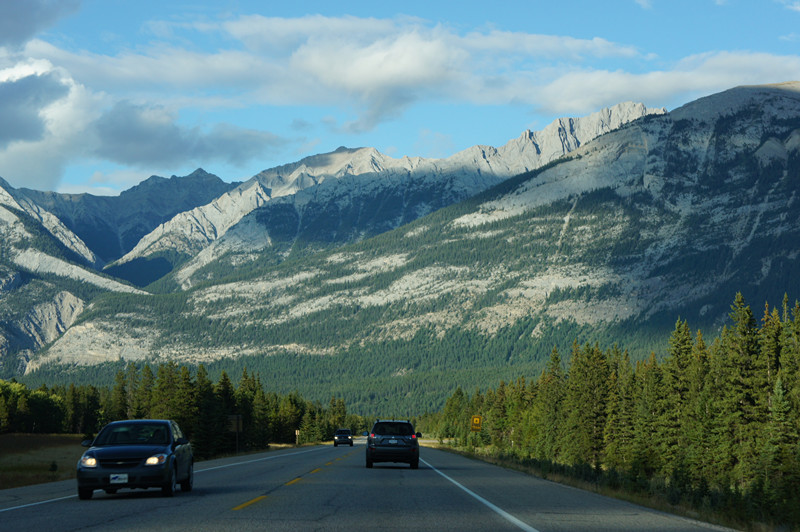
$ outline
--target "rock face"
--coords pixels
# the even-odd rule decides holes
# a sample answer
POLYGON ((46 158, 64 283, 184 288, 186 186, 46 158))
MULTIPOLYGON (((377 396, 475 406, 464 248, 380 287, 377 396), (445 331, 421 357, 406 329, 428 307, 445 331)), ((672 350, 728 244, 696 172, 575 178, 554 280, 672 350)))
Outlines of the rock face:
MULTIPOLYGON (((558 119, 540 132, 527 131, 500 148, 475 146, 445 159, 404 158, 396 159, 385 155, 372 148, 340 148, 334 152, 308 157, 298 162, 263 171, 234 191, 224 195, 208 205, 180 214, 144 237, 132 251, 120 259, 119 263, 145 259, 151 255, 176 251, 183 257, 196 257, 177 275, 183 288, 191 285, 189 278, 207 259, 208 253, 198 256, 201 251, 226 234, 238 222, 257 209, 261 227, 247 226, 269 235, 268 239, 249 239, 261 243, 276 240, 290 244, 297 239, 324 247, 331 242, 340 243, 354 241, 398 227, 440 208, 463 200, 487 189, 514 175, 541 167, 596 137, 632 120, 650 114, 663 114, 663 109, 649 109, 640 104, 624 103, 583 118, 558 119)), ((223 242, 213 254, 218 254, 228 246, 223 242)), ((241 251, 241 230, 235 247, 241 251)))
POLYGON ((141 238, 177 214, 208 203, 236 186, 222 181, 219 177, 199 169, 187 176, 166 178, 153 176, 117 196, 94 196, 90 194, 63 194, 25 189, 19 189, 18 195, 54 214, 73 232, 94 251, 104 264, 117 259, 134 248, 141 238))
POLYGON ((19 323, 19 330, 32 341, 31 350, 36 350, 60 337, 74 322, 77 317, 84 309, 84 302, 68 292, 61 292, 51 301, 35 305, 19 323))
POLYGON ((156 229, 144 236, 132 250, 119 259, 118 265, 159 252, 176 252, 183 255, 193 256, 224 234, 246 214, 259 207, 269 200, 269 193, 256 181, 249 182, 215 199, 211 203, 179 214, 167 222, 159 225, 156 229))
POLYGON ((19 319, 12 322, 6 322, 0 329, 0 370, 21 374, 26 371, 31 355, 58 338, 73 324, 84 308, 84 302, 69 292, 59 292, 51 300, 36 304, 19 319), (15 358, 7 356, 12 352, 16 352, 15 358))
POLYGON ((101 263, 96 256, 80 238, 71 231, 54 215, 15 190, 4 180, 0 177, 0 223, 0 235, 5 237, 7 243, 19 242, 23 238, 30 238, 35 236, 30 231, 39 226, 48 233, 47 237, 53 239, 60 245, 75 256, 76 260, 86 263, 89 267, 96 267, 101 263))

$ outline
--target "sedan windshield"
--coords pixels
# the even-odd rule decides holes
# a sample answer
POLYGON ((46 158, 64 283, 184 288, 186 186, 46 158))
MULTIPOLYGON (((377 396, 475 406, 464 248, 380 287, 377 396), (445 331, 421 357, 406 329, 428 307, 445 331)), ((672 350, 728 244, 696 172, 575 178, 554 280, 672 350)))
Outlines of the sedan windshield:
POLYGON ((150 444, 165 445, 169 443, 169 439, 166 425, 160 424, 118 424, 111 426, 107 426, 97 437, 93 444, 97 446, 120 445, 137 445, 150 444))

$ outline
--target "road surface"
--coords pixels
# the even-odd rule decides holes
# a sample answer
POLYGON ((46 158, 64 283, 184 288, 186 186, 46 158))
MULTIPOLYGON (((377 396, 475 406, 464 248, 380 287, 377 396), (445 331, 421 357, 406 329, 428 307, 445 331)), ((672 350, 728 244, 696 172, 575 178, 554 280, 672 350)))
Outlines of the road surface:
POLYGON ((75 481, 65 481, 0 491, 0 531, 152 531, 157 530, 232 531, 268 530, 273 531, 431 530, 476 531, 643 531, 664 532, 718 530, 723 529, 558 484, 446 452, 422 447, 419 470, 411 470, 407 464, 378 463, 371 469, 365 468, 364 447, 360 442, 352 447, 314 446, 196 463, 194 490, 187 493, 177 492, 173 498, 162 497, 159 490, 123 490, 112 496, 98 490, 90 501, 78 500, 75 481))

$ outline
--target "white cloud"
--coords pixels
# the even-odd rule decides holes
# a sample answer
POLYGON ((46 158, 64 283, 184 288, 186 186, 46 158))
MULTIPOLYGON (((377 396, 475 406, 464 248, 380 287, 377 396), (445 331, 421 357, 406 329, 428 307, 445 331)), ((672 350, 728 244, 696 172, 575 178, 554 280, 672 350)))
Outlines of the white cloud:
POLYGON ((525 101, 521 93, 530 80, 521 65, 534 69, 554 61, 581 62, 590 58, 632 58, 640 53, 633 47, 598 38, 591 39, 495 31, 474 31, 463 36, 442 25, 432 26, 415 18, 384 19, 310 16, 295 19, 271 18, 255 15, 219 23, 175 24, 170 28, 159 25, 161 35, 176 34, 180 31, 216 32, 237 40, 244 49, 228 49, 206 53, 163 45, 136 52, 128 51, 115 56, 68 52, 40 40, 31 41, 25 49, 30 56, 43 57, 69 71, 78 82, 128 99, 157 102, 167 106, 185 105, 204 106, 264 104, 269 105, 332 105, 351 110, 357 117, 342 126, 342 131, 366 132, 382 122, 397 117, 418 100, 434 98, 473 103, 525 101), (177 102, 174 95, 176 88, 183 102, 177 102))
POLYGON ((796 0, 777 0, 780 2, 779 3, 783 4, 786 8, 793 11, 800 12, 800 1, 796 0))
POLYGON ((678 63, 673 70, 654 71, 639 74, 622 71, 590 70, 577 70, 563 74, 534 90, 530 102, 538 102, 542 109, 561 114, 583 114, 626 100, 640 101, 650 105, 663 105, 685 103, 695 97, 720 91, 739 85, 774 83, 790 80, 800 79, 800 57, 741 52, 721 52, 691 56, 678 63))
POLYGON ((129 100, 116 100, 104 92, 93 92, 65 75, 62 69, 53 67, 48 61, 24 62, 0 71, 0 167, 4 177, 18 186, 47 190, 56 189, 67 165, 83 158, 96 158, 137 168, 181 166, 194 163, 200 166, 215 161, 240 166, 285 144, 285 140, 269 132, 244 128, 219 122, 207 128, 181 126, 177 112, 160 105, 135 103, 129 100))

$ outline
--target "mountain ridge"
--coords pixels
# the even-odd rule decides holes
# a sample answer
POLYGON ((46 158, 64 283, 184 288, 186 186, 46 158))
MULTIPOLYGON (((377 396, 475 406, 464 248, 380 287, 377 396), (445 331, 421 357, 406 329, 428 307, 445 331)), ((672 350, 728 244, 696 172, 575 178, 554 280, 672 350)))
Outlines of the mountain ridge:
MULTIPOLYGON (((636 360, 661 349, 678 317, 713 333, 726 317, 735 292, 742 291, 750 302, 779 304, 784 294, 800 295, 796 266, 800 250, 800 204, 796 201, 800 172, 800 99, 796 82, 782 89, 736 88, 701 101, 702 110, 692 114, 688 103, 681 111, 642 117, 576 147, 570 153, 539 168, 505 179, 465 200, 438 208, 388 230, 337 241, 340 235, 359 234, 372 223, 389 225, 416 204, 401 187, 375 188, 333 186, 353 179, 375 184, 372 174, 328 179, 296 193, 273 198, 244 216, 198 255, 204 262, 180 279, 181 269, 174 270, 175 290, 168 294, 124 294, 94 298, 88 311, 47 348, 31 355, 26 367, 29 376, 52 368, 151 360, 167 360, 257 371, 283 390, 297 389, 315 401, 341 395, 357 408, 382 400, 377 392, 403 398, 409 408, 435 407, 455 385, 467 389, 540 371, 554 345, 566 353, 573 341, 619 342, 636 360)), ((6 275, 12 293, 26 285, 6 275)), ((296 176, 311 180, 308 163, 296 176)), ((397 186, 400 175, 384 181, 397 186)), ((483 158, 480 147, 469 152, 483 158)), ((365 153, 364 166, 375 154, 365 153)))
MULTIPOLYGON (((381 153, 374 148, 339 148, 333 152, 307 157, 299 161, 260 172, 237 188, 243 210, 221 209, 214 203, 180 214, 143 239, 137 247, 120 259, 119 263, 141 259, 160 251, 184 247, 187 256, 195 256, 250 213, 279 198, 283 198, 281 205, 285 208, 287 200, 295 205, 293 216, 301 220, 303 207, 320 196, 343 197, 374 194, 375 190, 385 188, 388 179, 391 187, 410 189, 408 182, 418 189, 409 192, 417 197, 418 205, 410 205, 394 221, 382 220, 383 230, 388 230, 417 216, 476 194, 512 176, 546 164, 596 135, 605 133, 631 120, 650 114, 662 114, 665 109, 649 109, 642 104, 626 102, 581 118, 567 118, 554 121, 541 132, 527 131, 500 148, 474 146, 444 159, 404 158, 396 159, 381 153), (432 200, 430 205, 425 204, 423 197, 441 198, 443 194, 450 196, 443 201, 432 200), (228 213, 231 219, 220 219, 220 213, 228 213)), ((177 273, 183 287, 187 286, 187 271, 177 273)), ((197 264, 189 264, 188 269, 195 270, 197 264)))

